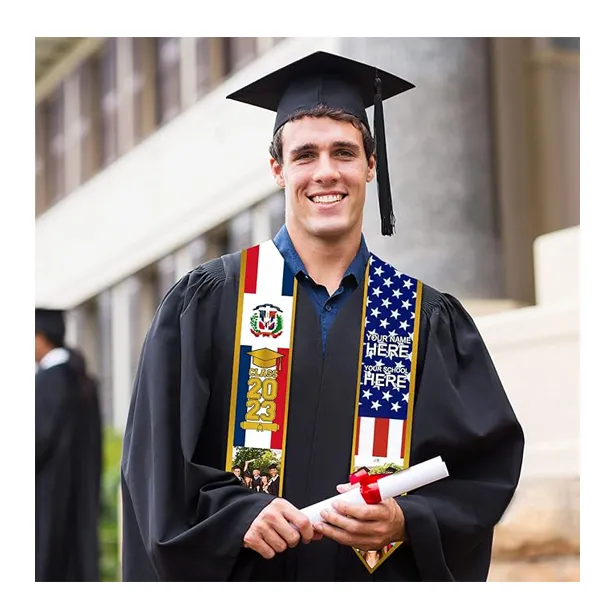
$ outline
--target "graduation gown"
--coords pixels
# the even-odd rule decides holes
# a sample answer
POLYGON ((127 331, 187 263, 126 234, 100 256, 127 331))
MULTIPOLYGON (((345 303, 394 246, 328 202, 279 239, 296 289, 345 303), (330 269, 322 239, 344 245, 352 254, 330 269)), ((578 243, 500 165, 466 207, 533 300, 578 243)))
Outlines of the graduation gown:
POLYGON ((101 424, 96 384, 85 374, 85 366, 80 355, 71 350, 70 361, 37 371, 35 383, 36 480, 35 497, 35 536, 36 550, 35 569, 36 581, 99 581, 98 526, 100 506, 101 454, 101 424))
MULTIPOLYGON (((274 497, 245 489, 226 468, 226 459, 240 260, 239 253, 218 258, 190 272, 169 291, 158 309, 143 346, 124 439, 122 466, 123 519, 123 580, 220 581, 232 580, 283 581, 485 581, 490 561, 493 530, 511 500, 519 478, 523 451, 523 434, 486 349, 471 318, 456 299, 423 285, 411 452, 411 465, 441 455, 451 476, 396 499, 405 515, 409 541, 402 544, 370 575, 353 550, 327 539, 289 549, 269 561, 243 546, 243 537, 253 520, 274 497)), ((319 318, 306 292, 298 285, 283 496, 299 509, 336 494, 336 484, 347 481, 350 471, 364 281, 341 308, 328 334, 326 351, 323 355, 319 318)))
POLYGON ((280 478, 279 474, 276 479, 271 479, 268 484, 267 488, 267 492, 272 495, 277 496, 279 495, 280 478))

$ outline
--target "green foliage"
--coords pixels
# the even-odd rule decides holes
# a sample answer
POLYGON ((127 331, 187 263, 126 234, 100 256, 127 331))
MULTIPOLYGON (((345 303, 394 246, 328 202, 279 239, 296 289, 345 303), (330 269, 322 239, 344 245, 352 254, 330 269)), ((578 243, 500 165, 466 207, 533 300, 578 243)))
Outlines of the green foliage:
POLYGON ((397 471, 402 470, 402 467, 395 463, 391 462, 387 462, 387 463, 369 468, 369 472, 373 474, 380 474, 385 472, 390 466, 397 471))
POLYGON ((267 472, 270 464, 275 463, 279 468, 280 459, 271 450, 255 448, 239 448, 233 458, 233 465, 239 465, 243 470, 246 461, 253 460, 248 464, 248 469, 251 473, 254 468, 258 468, 263 472, 267 472))
POLYGON ((101 506, 99 540, 100 548, 100 575, 101 581, 120 581, 119 542, 119 528, 118 524, 119 504, 120 466, 122 443, 121 434, 107 427, 103 433, 103 468, 101 490, 101 506))

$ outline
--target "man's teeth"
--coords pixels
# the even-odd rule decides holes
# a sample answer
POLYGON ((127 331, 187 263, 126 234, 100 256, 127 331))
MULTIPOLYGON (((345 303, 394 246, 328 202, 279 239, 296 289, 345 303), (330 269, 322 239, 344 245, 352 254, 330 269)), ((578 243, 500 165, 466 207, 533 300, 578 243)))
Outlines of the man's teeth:
POLYGON ((312 197, 312 201, 316 203, 332 203, 336 202, 341 201, 343 196, 341 194, 337 194, 335 195, 328 195, 314 196, 312 197))

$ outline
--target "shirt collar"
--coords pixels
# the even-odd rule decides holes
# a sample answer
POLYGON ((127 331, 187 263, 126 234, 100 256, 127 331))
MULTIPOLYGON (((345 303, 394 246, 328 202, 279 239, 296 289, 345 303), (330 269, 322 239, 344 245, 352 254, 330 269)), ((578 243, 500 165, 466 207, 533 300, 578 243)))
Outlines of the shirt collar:
POLYGON ((39 368, 44 370, 65 363, 69 360, 69 352, 64 348, 54 348, 44 355, 44 357, 40 360, 39 364, 39 368))
MULTIPOLYGON (((288 265, 296 276, 300 273, 309 276, 306 269, 294 247, 291 239, 285 225, 284 225, 272 240, 288 265)), ((350 275, 354 276, 357 283, 361 282, 363 278, 370 254, 365 241, 364 235, 361 234, 361 243, 358 251, 356 255, 346 271, 344 278, 350 275)))

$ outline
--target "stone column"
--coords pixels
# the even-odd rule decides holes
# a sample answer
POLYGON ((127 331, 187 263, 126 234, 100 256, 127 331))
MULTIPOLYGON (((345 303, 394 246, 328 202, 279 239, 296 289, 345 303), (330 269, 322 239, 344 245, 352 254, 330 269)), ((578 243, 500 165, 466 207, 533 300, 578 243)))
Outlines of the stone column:
POLYGON ((111 331, 112 335, 112 382, 113 416, 112 425, 119 431, 124 432, 131 397, 132 375, 130 346, 131 342, 130 329, 130 320, 131 282, 128 278, 111 289, 112 313, 111 331))
MULTIPOLYGON (((397 224, 395 237, 381 237, 376 182, 369 184, 365 214, 364 231, 370 249, 399 269, 462 299, 501 299, 505 296, 493 174, 488 45, 485 38, 340 38, 340 50, 344 55, 382 68, 414 83, 416 88, 384 102, 387 146, 394 205, 397 224)), ((368 111, 371 124, 373 111, 368 111)))

